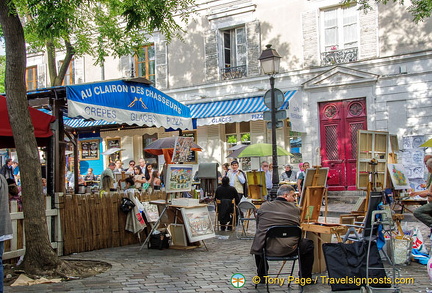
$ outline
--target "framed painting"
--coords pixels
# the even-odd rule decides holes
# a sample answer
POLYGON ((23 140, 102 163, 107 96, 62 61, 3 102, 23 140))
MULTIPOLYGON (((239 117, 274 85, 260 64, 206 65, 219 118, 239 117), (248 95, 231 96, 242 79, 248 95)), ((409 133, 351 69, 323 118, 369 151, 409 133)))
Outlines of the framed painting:
POLYGON ((165 188, 166 186, 166 192, 184 192, 191 191, 193 174, 192 176, 192 169, 193 169, 192 165, 183 164, 179 165, 169 164, 168 163, 166 172, 167 176, 166 177, 165 188))
POLYGON ((84 140, 80 141, 80 159, 83 160, 99 160, 99 145, 100 141, 98 139, 94 140, 84 140))
POLYGON ((142 202, 142 204, 144 208, 144 213, 146 218, 148 222, 157 222, 157 221, 159 218, 159 213, 158 206, 155 204, 151 204, 148 202, 142 202))
POLYGON ((215 233, 209 212, 206 205, 201 207, 187 208, 181 208, 181 211, 184 222, 186 233, 188 237, 190 242, 194 242, 215 237, 215 233))
POLYGON ((412 188, 411 187, 408 178, 407 174, 403 165, 404 164, 388 164, 388 169, 390 176, 391 180, 395 190, 399 190, 412 188))

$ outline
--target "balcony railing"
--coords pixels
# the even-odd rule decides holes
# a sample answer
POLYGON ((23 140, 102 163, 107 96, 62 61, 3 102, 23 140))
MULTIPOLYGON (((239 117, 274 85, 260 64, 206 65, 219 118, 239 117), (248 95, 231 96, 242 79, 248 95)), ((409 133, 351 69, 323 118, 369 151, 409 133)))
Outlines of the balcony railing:
POLYGON ((334 50, 321 53, 321 64, 322 66, 339 64, 352 62, 358 60, 358 48, 348 48, 350 49, 334 50))
POLYGON ((246 76, 246 65, 240 65, 242 66, 231 67, 221 68, 221 76, 223 80, 226 80, 240 78, 246 76))

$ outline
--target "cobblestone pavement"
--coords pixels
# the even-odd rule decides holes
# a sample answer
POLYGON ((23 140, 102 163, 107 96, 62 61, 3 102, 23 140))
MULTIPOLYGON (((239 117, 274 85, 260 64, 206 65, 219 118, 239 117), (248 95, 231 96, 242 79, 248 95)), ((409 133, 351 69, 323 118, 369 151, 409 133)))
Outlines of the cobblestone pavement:
MULTIPOLYGON (((53 284, 44 284, 27 287, 6 287, 4 292, 138 292, 231 292, 237 290, 241 292, 266 292, 265 285, 260 285, 255 289, 251 279, 255 276, 255 265, 253 257, 249 253, 252 240, 241 240, 236 238, 235 232, 218 232, 216 238, 205 240, 208 251, 203 247, 187 250, 177 250, 173 249, 157 250, 142 249, 137 245, 106 249, 76 254, 64 257, 66 259, 88 259, 109 262, 113 267, 106 272, 89 278, 53 284), (238 289, 234 288, 229 281, 236 272, 245 275, 245 283, 243 287, 238 289)), ((426 270, 426 266, 414 263, 410 265, 401 267, 401 278, 414 278, 414 284, 408 285, 400 285, 404 292, 426 292, 426 288, 432 288, 426 270)), ((326 277, 326 273, 313 275, 318 278, 318 284, 304 287, 304 292, 332 292, 329 284, 323 284, 321 275, 326 277)), ((287 292, 286 283, 284 286, 270 285, 270 292, 287 292)), ((272 264, 269 270, 277 271, 281 264, 272 264)), ((299 292, 299 286, 293 285, 290 292, 299 292)), ((328 219, 329 223, 337 219, 328 219)), ((287 264, 284 270, 291 267, 287 264)), ((343 292, 359 292, 359 290, 343 292)), ((388 290, 379 292, 393 292, 388 290)))

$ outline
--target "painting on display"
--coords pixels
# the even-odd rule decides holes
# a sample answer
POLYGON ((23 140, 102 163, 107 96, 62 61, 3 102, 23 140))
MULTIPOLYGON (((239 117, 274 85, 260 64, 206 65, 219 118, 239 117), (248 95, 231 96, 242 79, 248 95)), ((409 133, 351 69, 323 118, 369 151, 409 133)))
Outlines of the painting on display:
POLYGON ((81 160, 99 160, 99 140, 84 140, 80 141, 80 148, 81 160))
POLYGON ((158 206, 155 204, 151 204, 148 202, 142 202, 142 204, 144 208, 144 213, 146 218, 148 222, 157 222, 158 218, 159 220, 159 215, 158 206))
POLYGON ((419 146, 424 143, 425 139, 424 135, 418 135, 416 136, 406 136, 402 138, 403 146, 403 150, 399 154, 398 158, 402 158, 397 162, 402 163, 405 170, 405 174, 409 182, 410 187, 415 191, 419 191, 424 190, 426 185, 425 178, 425 173, 426 169, 423 161, 425 153, 423 148, 419 146))
POLYGON ((402 164, 388 164, 388 168, 389 172, 395 190, 407 189, 411 188, 411 187, 409 183, 408 177, 404 167, 402 164))
POLYGON ((190 156, 191 150, 190 150, 192 145, 194 141, 194 137, 182 137, 178 136, 177 138, 176 136, 175 146, 173 152, 173 156, 172 161, 176 163, 188 162, 190 156))
POLYGON ((207 206, 201 206, 203 207, 186 208, 182 208, 181 210, 187 235, 190 242, 194 242, 215 237, 215 232, 213 226, 207 206))
POLYGON ((166 178, 167 178, 165 186, 166 188, 166 192, 180 192, 191 191, 193 174, 192 176, 192 169, 193 169, 192 165, 187 165, 185 164, 179 165, 167 164, 167 174, 166 178))

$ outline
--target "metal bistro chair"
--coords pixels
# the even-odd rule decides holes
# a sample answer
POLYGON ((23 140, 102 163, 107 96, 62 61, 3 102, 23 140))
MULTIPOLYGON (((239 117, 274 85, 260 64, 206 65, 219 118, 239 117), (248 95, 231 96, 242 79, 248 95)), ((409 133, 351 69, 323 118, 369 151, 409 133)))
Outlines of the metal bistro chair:
POLYGON ((243 201, 238 204, 239 216, 239 222, 241 225, 241 231, 238 230, 238 233, 237 238, 240 239, 253 239, 254 235, 248 235, 247 233, 249 229, 249 223, 250 221, 254 221, 256 222, 257 213, 257 209, 254 204, 248 201, 243 201))
MULTIPOLYGON (((283 225, 279 226, 273 226, 269 228, 266 233, 265 241, 263 249, 262 260, 263 262, 267 261, 284 261, 281 267, 279 270, 278 274, 269 274, 267 265, 264 264, 265 271, 264 272, 264 276, 276 275, 278 276, 281 272, 284 266, 287 261, 292 261, 292 265, 289 277, 293 276, 294 269, 296 261, 299 260, 299 272, 301 272, 301 266, 299 258, 300 252, 299 244, 297 245, 297 249, 289 255, 283 256, 269 256, 267 252, 267 244, 270 239, 275 240, 279 238, 285 238, 296 237, 300 240, 302 236, 302 229, 298 226, 292 226, 283 225)), ((267 292, 269 292, 269 287, 267 281, 267 292)), ((300 292, 303 292, 303 288, 301 285, 300 292)), ((288 282, 288 287, 290 287, 290 282, 288 282)))

